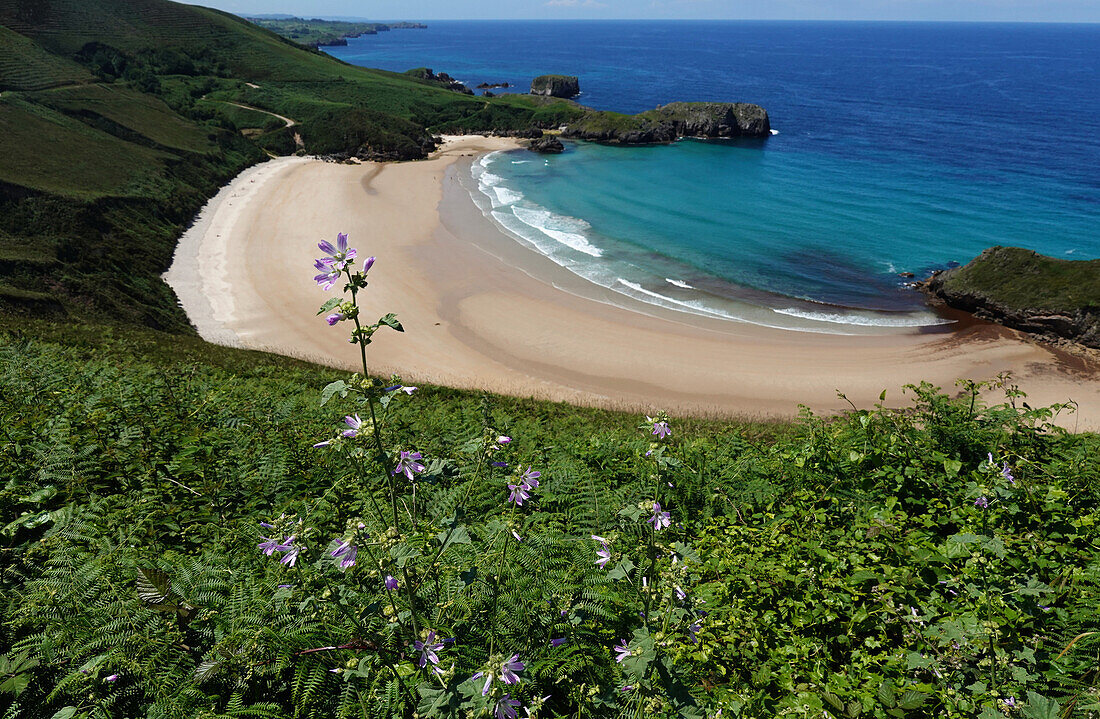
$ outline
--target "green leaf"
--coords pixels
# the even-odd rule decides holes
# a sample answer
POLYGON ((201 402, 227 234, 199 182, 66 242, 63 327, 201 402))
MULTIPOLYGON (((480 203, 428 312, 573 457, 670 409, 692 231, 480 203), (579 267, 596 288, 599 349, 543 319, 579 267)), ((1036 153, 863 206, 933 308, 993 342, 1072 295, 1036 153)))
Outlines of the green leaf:
POLYGON ((911 691, 906 691, 901 697, 898 703, 898 707, 904 710, 909 711, 919 708, 924 705, 927 699, 927 695, 921 692, 911 691))
POLYGON ((612 570, 608 572, 607 578, 611 580, 623 579, 628 577, 630 573, 635 567, 632 561, 625 556, 612 570))
POLYGON ((404 332, 403 327, 396 317, 395 313, 389 313, 378 320, 378 325, 386 325, 399 332, 404 332))
POLYGON ((1023 707, 1023 715, 1029 719, 1059 719, 1061 712, 1060 704, 1056 700, 1047 698, 1033 691, 1028 691, 1028 703, 1023 707))
POLYGON ((469 544, 473 542, 465 525, 458 525, 450 529, 440 531, 436 536, 442 545, 440 549, 440 554, 451 546, 457 544, 469 544))
POLYGON ((138 568, 137 584, 138 596, 143 602, 153 605, 160 605, 165 603, 173 593, 171 588, 168 574, 161 570, 153 568, 138 568))
POLYGON ((342 398, 348 396, 347 383, 342 380, 337 380, 327 385, 322 391, 320 405, 324 406, 336 393, 340 393, 342 398))
POLYGON ((330 311, 339 305, 344 300, 340 297, 333 297, 324 303, 320 308, 317 313, 317 316, 330 311))
POLYGON ((952 459, 943 459, 943 466, 946 473, 949 477, 956 477, 962 468, 962 463, 960 460, 952 459))
POLYGON ((78 708, 73 706, 66 706, 59 710, 53 715, 52 719, 71 719, 77 712, 78 708))
POLYGON ((884 681, 879 687, 877 693, 879 699, 882 704, 889 708, 894 707, 896 703, 896 696, 894 687, 892 683, 888 681, 884 681))
POLYGON ((403 568, 407 565, 409 561, 421 555, 420 550, 403 543, 393 546, 390 550, 390 554, 395 560, 397 568, 403 568))

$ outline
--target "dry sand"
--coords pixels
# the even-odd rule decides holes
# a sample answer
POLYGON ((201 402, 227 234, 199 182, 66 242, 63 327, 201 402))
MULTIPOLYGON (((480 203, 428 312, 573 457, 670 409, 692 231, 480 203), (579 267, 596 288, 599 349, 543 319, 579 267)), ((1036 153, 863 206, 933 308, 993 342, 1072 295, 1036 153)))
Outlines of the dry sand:
POLYGON ((855 337, 786 331, 687 315, 639 303, 591 285, 500 233, 479 211, 458 179, 478 154, 517 146, 507 138, 453 137, 430 159, 411 163, 343 165, 302 158, 280 158, 248 170, 212 200, 181 241, 167 278, 202 336, 211 342, 280 353, 353 369, 359 357, 347 341, 347 322, 330 328, 315 312, 329 296, 312 282, 316 242, 347 232, 360 257, 377 256, 363 300, 365 320, 395 311, 407 332, 379 331, 367 354, 372 372, 400 373, 405 380, 651 412, 658 408, 691 414, 785 418, 797 414, 800 403, 824 414, 848 407, 835 393, 840 389, 858 406, 870 407, 886 389, 888 405, 903 405, 902 385, 925 380, 953 391, 956 378, 983 380, 1010 371, 1034 407, 1074 399, 1081 408, 1059 422, 1071 428, 1100 430, 1100 376, 1090 361, 1068 356, 1001 327, 974 322, 948 334, 920 334, 910 330, 855 337))

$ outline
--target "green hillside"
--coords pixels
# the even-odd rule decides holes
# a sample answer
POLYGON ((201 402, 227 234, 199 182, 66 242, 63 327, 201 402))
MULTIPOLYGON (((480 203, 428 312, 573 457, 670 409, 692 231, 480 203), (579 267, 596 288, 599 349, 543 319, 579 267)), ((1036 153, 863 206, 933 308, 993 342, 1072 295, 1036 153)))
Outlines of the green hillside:
POLYGON ((432 133, 445 130, 506 130, 555 125, 582 112, 574 105, 521 97, 495 101, 462 95, 410 76, 349 66, 226 13, 162 0, 0 0, 0 253, 0 311, 23 313, 89 314, 181 332, 191 331, 170 290, 158 277, 169 265, 176 237, 210 195, 242 169, 269 154, 312 153, 387 159, 417 159, 433 148, 432 133), (294 119, 293 132, 259 109, 294 119))
POLYGON ((671 437, 659 441, 642 417, 430 387, 393 395, 381 419, 387 445, 424 454, 415 504, 426 517, 391 538, 373 516, 392 521, 382 458, 357 438, 330 449, 312 446, 344 428, 343 415, 367 412, 352 396, 319 404, 320 388, 348 375, 284 358, 211 346, 196 339, 117 327, 0 321, 0 562, 0 701, 19 719, 380 717, 459 719, 488 715, 480 678, 496 642, 525 663, 516 686, 491 685, 529 706, 545 697, 542 717, 636 717, 641 700, 653 719, 812 717, 903 719, 908 717, 1088 719, 1098 707, 1100 439, 1050 428, 1047 413, 1019 402, 989 407, 967 395, 951 398, 927 386, 913 387, 911 407, 772 426, 670 418, 671 437), (447 643, 438 648, 442 677, 417 666, 408 611, 394 612, 382 579, 388 571, 413 592, 447 643), (285 515, 305 520, 307 550, 292 568, 259 551, 268 524, 285 515), (647 565, 626 558, 654 534, 638 510, 657 495, 672 517, 647 565), (373 522, 354 567, 337 567, 333 541, 361 521, 373 522), (541 483, 521 507, 509 507, 509 486, 527 466, 541 471, 541 483), (594 534, 610 543, 613 562, 597 567, 594 534), (614 645, 628 641, 637 654, 617 663, 614 645), (688 632, 674 629, 689 606, 695 616, 688 632), (649 625, 651 611, 667 612, 667 622, 649 625))

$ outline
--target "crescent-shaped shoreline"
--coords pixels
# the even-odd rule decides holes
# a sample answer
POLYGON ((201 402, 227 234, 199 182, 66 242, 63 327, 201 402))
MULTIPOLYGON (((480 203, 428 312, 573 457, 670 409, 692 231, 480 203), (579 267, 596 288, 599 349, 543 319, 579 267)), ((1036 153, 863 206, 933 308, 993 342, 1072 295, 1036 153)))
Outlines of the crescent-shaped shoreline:
POLYGON ((1060 416, 1059 423, 1073 430, 1100 430, 1100 374, 1094 360, 1069 355, 1000 326, 976 322, 944 335, 897 329, 874 335, 843 336, 787 331, 694 316, 639 303, 590 284, 506 236, 480 212, 459 180, 478 154, 519 147, 514 139, 468 136, 451 138, 428 160, 395 164, 339 164, 306 158, 279 158, 245 171, 211 200, 179 243, 171 269, 164 275, 202 337, 214 343, 279 353, 352 370, 358 361, 342 326, 330 327, 314 314, 328 296, 311 281, 317 241, 346 231, 361 257, 377 256, 364 299, 368 319, 395 311, 406 329, 405 334, 379 333, 367 356, 373 371, 399 374, 406 380, 628 410, 783 419, 796 416, 801 404, 824 414, 849 408, 837 391, 862 408, 875 404, 884 389, 892 407, 908 403, 901 387, 924 380, 951 390, 957 378, 987 380, 1009 371, 1033 407, 1075 400, 1079 412, 1060 416))

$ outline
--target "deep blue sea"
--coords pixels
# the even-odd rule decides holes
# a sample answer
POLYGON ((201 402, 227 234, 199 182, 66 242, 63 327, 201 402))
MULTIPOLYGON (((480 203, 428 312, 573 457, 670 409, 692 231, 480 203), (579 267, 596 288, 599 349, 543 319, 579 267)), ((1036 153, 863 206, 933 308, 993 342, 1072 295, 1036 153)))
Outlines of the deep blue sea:
POLYGON ((922 325, 937 322, 899 273, 926 275, 933 269, 964 263, 992 244, 1023 246, 1060 258, 1100 258, 1100 25, 768 22, 472 21, 429 23, 429 28, 363 36, 329 52, 347 62, 394 71, 426 65, 469 84, 506 81, 524 90, 538 73, 573 74, 581 80, 579 102, 598 109, 637 112, 676 100, 748 101, 764 105, 778 134, 763 142, 683 142, 661 147, 615 148, 576 142, 561 156, 541 157, 525 151, 493 154, 474 166, 471 187, 483 210, 514 237, 590 280, 635 298, 685 311, 819 331, 845 331, 859 325, 922 325))

